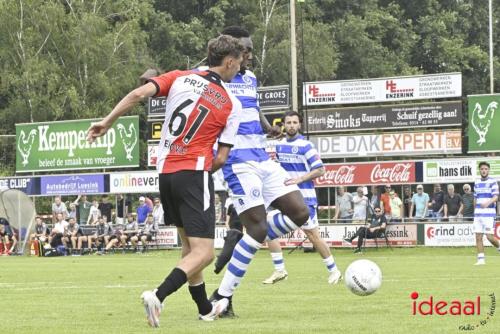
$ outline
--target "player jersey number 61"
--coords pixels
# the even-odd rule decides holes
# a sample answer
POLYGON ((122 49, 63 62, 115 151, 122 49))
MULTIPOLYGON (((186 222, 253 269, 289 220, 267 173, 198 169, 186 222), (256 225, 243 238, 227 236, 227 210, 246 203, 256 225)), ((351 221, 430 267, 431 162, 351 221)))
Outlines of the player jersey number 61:
MULTIPOLYGON (((169 130, 170 134, 174 136, 178 136, 182 134, 186 126, 187 120, 187 116, 181 111, 194 102, 192 99, 187 99, 182 103, 174 110, 168 125, 169 130), (173 129, 174 123, 179 118, 179 123, 176 129, 173 129)), ((182 140, 184 144, 188 144, 196 133, 202 123, 208 114, 210 110, 206 107, 200 104, 196 107, 199 113, 182 140)))

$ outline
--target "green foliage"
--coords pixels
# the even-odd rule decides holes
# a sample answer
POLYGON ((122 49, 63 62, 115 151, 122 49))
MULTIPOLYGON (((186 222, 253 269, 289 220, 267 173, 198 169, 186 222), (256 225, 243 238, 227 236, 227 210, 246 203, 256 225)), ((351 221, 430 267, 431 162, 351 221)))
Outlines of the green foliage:
MULTIPOLYGON (((251 32, 254 42, 255 71, 262 85, 288 84, 291 80, 289 0, 203 0, 150 0, 82 1, 58 0, 36 1, 0 1, 0 120, 3 125, 0 134, 14 134, 14 123, 101 117, 109 112, 119 99, 138 84, 138 77, 147 68, 154 67, 162 70, 187 69, 203 64, 207 41, 216 36, 227 25, 242 25, 251 32), (272 15, 266 19, 272 8, 272 15)), ((463 95, 489 92, 488 22, 487 0, 444 1, 432 0, 413 1, 391 0, 307 0, 296 4, 298 67, 298 81, 336 80, 457 71, 463 73, 463 95)), ((499 16, 500 0, 493 0, 496 91, 500 86, 500 42, 499 16)), ((12 174, 13 154, 0 162, 12 174)), ((142 106, 134 112, 143 112, 142 106)))

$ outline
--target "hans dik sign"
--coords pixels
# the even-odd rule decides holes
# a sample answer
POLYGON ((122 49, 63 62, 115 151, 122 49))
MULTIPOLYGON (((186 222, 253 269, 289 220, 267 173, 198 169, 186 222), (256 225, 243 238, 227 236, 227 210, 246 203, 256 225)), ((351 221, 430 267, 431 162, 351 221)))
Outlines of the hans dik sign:
POLYGON ((309 133, 322 132, 337 132, 363 130, 386 129, 411 129, 419 127, 429 127, 460 126, 462 123, 462 104, 459 100, 452 102, 441 102, 414 104, 405 104, 381 106, 375 106, 348 108, 322 109, 313 109, 308 111, 307 123, 309 133))

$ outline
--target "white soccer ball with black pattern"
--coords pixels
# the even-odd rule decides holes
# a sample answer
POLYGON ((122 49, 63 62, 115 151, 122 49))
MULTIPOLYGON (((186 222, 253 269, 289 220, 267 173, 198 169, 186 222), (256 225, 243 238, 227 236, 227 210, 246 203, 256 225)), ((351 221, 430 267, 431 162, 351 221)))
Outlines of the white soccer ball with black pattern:
POLYGON ((361 296, 366 296, 372 294, 380 288, 382 281, 382 273, 378 265, 372 261, 364 259, 353 261, 346 269, 344 277, 345 279, 345 284, 348 289, 355 294, 361 296))

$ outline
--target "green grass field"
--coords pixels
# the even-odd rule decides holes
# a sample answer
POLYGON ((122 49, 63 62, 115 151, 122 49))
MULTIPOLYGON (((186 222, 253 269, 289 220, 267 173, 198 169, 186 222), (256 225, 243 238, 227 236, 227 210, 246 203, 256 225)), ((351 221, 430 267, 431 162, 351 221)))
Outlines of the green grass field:
MULTIPOLYGON (((318 254, 297 251, 285 257, 289 276, 288 280, 269 286, 260 283, 273 271, 269 253, 264 250, 259 252, 234 298, 234 310, 240 316, 236 319, 222 319, 209 323, 197 320, 197 312, 186 287, 182 288, 168 299, 162 317, 160 330, 148 328, 139 296, 143 290, 156 287, 176 262, 180 253, 176 251, 160 251, 143 254, 47 258, 23 257, 0 257, 0 333, 143 333, 153 331, 157 333, 368 333, 460 333, 459 325, 478 324, 487 317, 491 301, 487 294, 494 293, 499 297, 500 255, 495 249, 487 249, 487 266, 474 267, 475 257, 473 248, 415 248, 370 250, 361 255, 354 254, 349 250, 335 250, 336 261, 342 271, 355 259, 366 258, 375 261, 381 268, 384 276, 382 287, 373 296, 357 297, 347 290, 344 285, 330 286, 326 282, 327 274, 318 254), (435 300, 469 300, 481 295, 481 316, 413 316, 410 295, 413 291, 419 292, 421 301, 433 295, 435 300)), ((473 331, 483 333, 500 333, 500 314, 496 314, 473 331)), ((206 275, 207 288, 209 295, 222 278, 212 273, 210 268, 206 275)))

